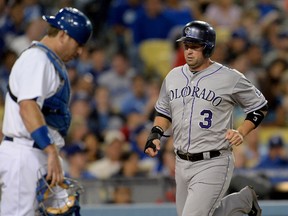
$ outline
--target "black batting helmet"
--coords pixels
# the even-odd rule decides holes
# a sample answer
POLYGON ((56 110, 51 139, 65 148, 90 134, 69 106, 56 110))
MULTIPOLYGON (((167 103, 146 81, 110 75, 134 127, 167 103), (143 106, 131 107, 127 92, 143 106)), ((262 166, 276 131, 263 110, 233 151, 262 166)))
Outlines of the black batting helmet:
POLYGON ((207 58, 211 56, 213 52, 215 46, 216 34, 214 29, 207 22, 196 20, 198 21, 193 21, 186 24, 183 29, 182 33, 182 37, 177 40, 177 42, 182 41, 189 41, 204 44, 203 55, 207 58))

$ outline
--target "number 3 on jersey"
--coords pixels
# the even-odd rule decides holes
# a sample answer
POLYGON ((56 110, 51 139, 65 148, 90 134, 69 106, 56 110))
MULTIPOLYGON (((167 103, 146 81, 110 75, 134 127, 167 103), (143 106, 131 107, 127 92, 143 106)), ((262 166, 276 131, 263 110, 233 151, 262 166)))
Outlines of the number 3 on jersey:
POLYGON ((209 110, 203 110, 200 112, 200 116, 201 114, 204 118, 203 121, 199 123, 199 125, 202 129, 203 128, 207 129, 211 127, 212 123, 212 112, 209 110))

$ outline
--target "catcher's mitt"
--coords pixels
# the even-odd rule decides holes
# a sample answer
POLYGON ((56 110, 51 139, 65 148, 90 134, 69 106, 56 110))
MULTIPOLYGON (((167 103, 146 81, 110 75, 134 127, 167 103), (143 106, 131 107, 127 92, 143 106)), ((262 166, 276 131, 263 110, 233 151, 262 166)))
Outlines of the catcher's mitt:
POLYGON ((74 214, 76 216, 80 216, 79 194, 83 192, 83 187, 75 180, 69 178, 65 178, 63 182, 56 186, 51 186, 44 176, 39 179, 37 185, 36 194, 37 200, 39 204, 37 215, 42 216, 70 216, 74 214))

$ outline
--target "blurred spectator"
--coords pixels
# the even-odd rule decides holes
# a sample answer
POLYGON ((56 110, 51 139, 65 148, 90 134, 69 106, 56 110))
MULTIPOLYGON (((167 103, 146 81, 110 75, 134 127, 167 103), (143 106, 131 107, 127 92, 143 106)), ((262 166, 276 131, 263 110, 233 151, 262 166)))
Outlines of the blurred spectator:
POLYGON ((246 54, 249 43, 249 39, 247 33, 244 29, 238 29, 231 32, 231 38, 228 43, 228 48, 227 53, 228 51, 229 55, 227 55, 227 59, 225 61, 229 63, 242 54, 246 54))
POLYGON ((80 72, 82 74, 90 74, 93 78, 93 82, 95 86, 98 82, 99 77, 103 75, 103 73, 109 70, 110 69, 110 65, 108 63, 107 58, 108 60, 107 52, 104 46, 102 45, 91 45, 91 47, 89 50, 89 55, 90 67, 86 68, 85 70, 80 72))
POLYGON ((183 27, 183 25, 193 20, 195 20, 194 11, 196 9, 192 3, 186 5, 184 1, 174 0, 166 0, 164 1, 165 5, 165 14, 171 19, 175 26, 181 26, 182 29, 183 27))
POLYGON ((1 95, 3 96, 6 94, 7 90, 8 79, 12 68, 17 58, 17 54, 13 51, 8 49, 3 52, 3 55, 1 59, 0 70, 0 87, 1 95))
POLYGON ((14 38, 15 37, 24 34, 24 27, 26 23, 22 21, 24 21, 24 5, 22 0, 17 0, 13 1, 9 1, 8 5, 7 6, 7 11, 4 16, 2 21, 0 24, 0 46, 1 44, 0 50, 2 56, 2 53, 5 49, 8 43, 9 44, 14 38))
POLYGON ((82 140, 86 150, 86 154, 88 163, 95 162, 95 161, 100 159, 103 158, 104 154, 101 147, 101 143, 98 138, 94 133, 90 132, 89 132, 83 136, 82 140))
POLYGON ((259 75, 258 84, 259 82, 259 90, 262 91, 268 102, 269 111, 268 114, 262 122, 262 126, 285 126, 285 118, 282 117, 285 116, 285 111, 283 105, 283 96, 281 90, 281 81, 288 66, 286 59, 277 58, 270 63, 267 67, 265 73, 259 75))
POLYGON ((112 105, 111 107, 110 93, 108 87, 104 86, 97 86, 94 92, 94 94, 92 104, 92 111, 90 114, 88 122, 89 122, 89 128, 99 137, 100 141, 103 141, 105 132, 108 130, 115 129, 121 129, 124 122, 123 118, 118 112, 114 111, 112 105))
POLYGON ((92 76, 88 74, 83 74, 85 75, 79 75, 76 80, 75 84, 73 86, 72 93, 72 97, 75 93, 79 94, 86 95, 89 97, 91 97, 92 96, 94 92, 95 86, 93 82, 93 78, 92 76))
POLYGON ((260 15, 260 19, 263 19, 264 18, 272 12, 278 11, 279 10, 276 5, 275 2, 276 1, 270 0, 259 0, 261 1, 257 1, 256 5, 256 9, 259 11, 260 15))
POLYGON ((162 166, 160 171, 162 175, 173 178, 175 177, 175 155, 173 143, 173 138, 171 137, 169 137, 163 146, 162 152, 160 158, 162 165, 160 166, 162 166))
POLYGON ((142 177, 146 176, 146 173, 142 172, 139 168, 139 155, 135 152, 131 151, 127 151, 122 154, 121 159, 122 163, 120 171, 111 177, 120 178, 129 178, 142 177))
POLYGON ((88 120, 88 117, 91 112, 91 104, 89 95, 88 95, 84 92, 77 92, 72 95, 70 106, 71 114, 71 115, 76 118, 83 118, 88 120))
POLYGON ((262 168, 274 168, 272 169, 279 168, 288 168, 288 162, 287 155, 283 138, 281 136, 275 135, 270 138, 268 144, 268 153, 261 158, 259 164, 257 164, 255 168, 259 169, 262 168))
POLYGON ((76 62, 74 61, 70 61, 70 62, 66 64, 67 71, 70 82, 71 87, 72 91, 76 88, 76 85, 78 81, 79 77, 78 70, 77 72, 76 66, 76 62))
MULTIPOLYGON (((225 38, 228 38, 226 35, 227 35, 226 31, 220 32, 222 31, 219 31, 215 34, 219 34, 219 36, 222 34, 223 34, 222 37, 219 37, 217 38, 219 39, 212 55, 211 58, 214 61, 219 62, 223 64, 227 64, 226 60, 228 59, 228 54, 229 56, 227 49, 228 51, 228 41, 230 38, 230 35, 228 39, 225 38)), ((182 47, 181 46, 182 51, 182 55, 184 59, 184 55, 183 53, 184 51, 182 47)), ((184 62, 183 62, 182 65, 186 63, 184 62)), ((182 60, 185 61, 185 59, 182 60)))
POLYGON ((175 53, 173 65, 175 67, 183 65, 187 62, 186 61, 183 53, 184 53, 183 47, 181 43, 180 45, 176 42, 175 41, 174 51, 175 53))
POLYGON ((77 59, 78 60, 74 60, 75 62, 75 67, 79 75, 84 75, 92 68, 92 64, 91 60, 90 51, 94 49, 94 45, 88 42, 87 46, 84 46, 82 50, 83 50, 82 52, 77 59))
POLYGON ((103 158, 89 164, 88 169, 93 175, 97 176, 97 178, 101 179, 105 179, 109 178, 119 171, 121 168, 121 156, 123 153, 125 149, 125 138, 123 134, 119 131, 115 130, 111 131, 108 131, 105 136, 104 149, 104 156, 103 158))
POLYGON ((66 139, 66 145, 71 145, 71 143, 74 143, 81 142, 81 141, 85 135, 86 134, 87 134, 89 130, 87 122, 87 119, 84 118, 79 116, 72 116, 70 128, 69 127, 68 133, 66 139))
POLYGON ((262 150, 260 145, 259 134, 259 128, 255 129, 253 132, 245 137, 245 139, 244 144, 236 147, 233 147, 233 152, 235 160, 235 169, 247 169, 255 167, 259 162, 261 155, 262 150))
POLYGON ((128 140, 129 140, 132 133, 138 126, 147 122, 147 120, 146 116, 140 113, 136 112, 131 112, 126 116, 125 121, 121 128, 121 130, 125 136, 127 141, 128 140))
POLYGON ((131 91, 132 89, 131 93, 124 98, 123 99, 121 106, 120 112, 125 116, 132 112, 137 112, 143 114, 145 113, 145 108, 148 101, 147 86, 147 84, 145 78, 141 75, 137 75, 132 78, 131 91))
POLYGON ((130 136, 129 138, 131 146, 131 150, 137 153, 140 159, 139 164, 139 166, 140 170, 146 173, 151 176, 157 174, 160 170, 161 169, 159 157, 156 157, 152 158, 145 154, 143 150, 145 146, 147 139, 148 135, 149 137, 150 129, 149 124, 141 124, 132 131, 130 136))
POLYGON ((70 178, 77 179, 87 180, 96 179, 96 177, 90 173, 87 169, 88 162, 86 153, 87 151, 83 143, 74 143, 69 146, 63 148, 64 153, 64 157, 65 157, 68 163, 68 168, 65 174, 65 176, 70 178))
MULTIPOLYGON (((274 49, 278 49, 279 44, 278 41, 278 34, 280 30, 279 29, 281 28, 281 24, 283 21, 279 13, 270 13, 272 14, 268 16, 260 23, 259 23, 261 27, 261 42, 263 49, 264 52, 267 53, 271 51, 273 52, 274 49)), ((272 60, 270 59, 266 60, 263 61, 266 63, 267 61, 268 63, 272 60)), ((266 55, 265 58, 266 59, 266 55)))
MULTIPOLYGON (((251 42, 248 47, 247 49, 246 58, 248 59, 249 63, 249 67, 247 73, 247 78, 250 80, 249 76, 254 78, 251 79, 255 80, 257 76, 259 76, 260 73, 263 73, 264 63, 263 65, 263 60, 264 54, 261 47, 260 43, 252 42, 251 42)), ((256 83, 252 83, 257 87, 259 87, 258 83, 254 82, 256 83)))
POLYGON ((42 14, 44 14, 44 9, 43 11, 42 5, 41 5, 39 0, 23 0, 23 2, 25 6, 24 12, 24 16, 25 22, 32 22, 34 20, 41 19, 42 14))
POLYGON ((3 139, 2 127, 4 112, 5 101, 5 97, 1 94, 0 95, 0 139, 3 139))
POLYGON ((1 0, 0 3, 0 23, 3 17, 6 12, 7 6, 8 1, 6 0, 1 0))
POLYGON ((17 36, 13 39, 7 45, 10 49, 14 51, 19 55, 25 49, 29 47, 34 40, 39 41, 45 33, 47 22, 41 19, 33 19, 35 20, 31 20, 27 25, 25 29, 25 33, 22 35, 17 36))
POLYGON ((211 25, 215 27, 219 27, 231 30, 231 31, 235 29, 239 24, 240 18, 241 18, 242 10, 233 0, 220 0, 216 1, 213 1, 208 5, 204 14, 204 16, 211 25))
POLYGON ((248 9, 250 10, 243 10, 241 17, 239 20, 239 27, 237 27, 241 29, 245 29, 245 30, 250 41, 256 42, 261 40, 261 32, 262 30, 261 21, 259 21, 259 17, 260 17, 259 13, 257 9, 253 7, 252 7, 248 9))
POLYGON ((268 64, 272 61, 279 58, 288 60, 288 28, 284 25, 283 25, 276 34, 277 39, 274 49, 266 53, 265 60, 266 64, 268 64))
POLYGON ((170 137, 164 141, 163 146, 162 152, 160 152, 160 155, 161 167, 159 171, 159 174, 163 176, 167 179, 167 188, 163 197, 157 200, 157 202, 171 202, 175 203, 176 199, 176 186, 174 181, 175 177, 175 155, 173 143, 173 139, 174 138, 170 137))
POLYGON ((148 100, 145 107, 144 115, 146 116, 146 120, 152 122, 154 118, 156 111, 154 107, 158 98, 160 91, 161 83, 159 79, 149 79, 148 82, 147 89, 146 89, 148 96, 148 100))
POLYGON ((132 42, 132 34, 131 30, 134 23, 136 19, 137 15, 143 8, 142 1, 140 0, 125 0, 127 1, 119 2, 115 1, 115 3, 111 6, 109 16, 109 20, 108 20, 115 35, 116 45, 118 50, 127 50, 132 42))
POLYGON ((244 74, 246 78, 258 88, 259 88, 258 78, 259 74, 264 71, 262 71, 259 73, 255 73, 258 71, 253 71, 251 66, 251 62, 249 58, 247 58, 247 52, 246 54, 242 53, 243 54, 238 55, 235 59, 231 60, 230 64, 228 65, 232 68, 234 68, 244 74))
POLYGON ((119 113, 123 99, 129 95, 131 90, 132 78, 136 73, 135 69, 130 65, 129 57, 128 57, 126 53, 120 52, 118 52, 113 55, 111 69, 103 74, 104 75, 99 78, 99 85, 102 85, 108 88, 110 96, 110 98, 112 109, 119 113))
MULTIPOLYGON (((229 62, 229 67, 234 68, 242 73, 246 76, 247 74, 247 72, 250 66, 249 63, 249 61, 244 53, 243 53, 241 54, 240 54, 236 56, 232 59, 229 62)), ((252 82, 253 82, 253 80, 249 80, 252 82)))
POLYGON ((282 136, 280 135, 274 135, 269 139, 268 146, 268 153, 262 156, 258 165, 256 165, 255 169, 259 174, 261 176, 264 178, 268 179, 271 183, 273 187, 272 195, 273 197, 275 193, 276 194, 280 195, 282 193, 286 193, 286 197, 287 199, 287 194, 288 192, 286 186, 285 188, 277 187, 282 183, 287 183, 288 181, 287 173, 288 169, 288 161, 286 149, 284 140, 282 136))
POLYGON ((92 23, 93 27, 93 33, 92 37, 97 39, 99 41, 103 42, 107 42, 107 40, 109 33, 107 29, 107 20, 109 12, 109 8, 111 4, 112 0, 89 0, 85 1, 81 0, 83 1, 74 1, 81 5, 82 9, 82 10, 90 19, 92 23))
POLYGON ((281 90, 283 94, 283 104, 285 115, 283 118, 285 118, 285 125, 287 128, 288 124, 288 70, 286 70, 284 75, 281 81, 281 90))
POLYGON ((122 185, 119 185, 115 187, 112 195, 112 199, 107 201, 107 204, 129 204, 133 203, 132 196, 132 191, 130 187, 122 185))
POLYGON ((171 30, 175 25, 170 18, 169 19, 165 13, 165 6, 162 0, 144 0, 144 10, 139 12, 135 21, 132 29, 133 33, 134 44, 137 48, 139 44, 145 40, 152 39, 167 39, 169 34, 171 30))

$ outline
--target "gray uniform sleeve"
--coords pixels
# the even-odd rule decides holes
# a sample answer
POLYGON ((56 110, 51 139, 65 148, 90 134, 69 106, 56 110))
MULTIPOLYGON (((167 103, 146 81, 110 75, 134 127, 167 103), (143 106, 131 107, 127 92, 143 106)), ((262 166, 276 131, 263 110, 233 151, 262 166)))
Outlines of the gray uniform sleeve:
POLYGON ((232 96, 236 103, 242 107, 245 113, 248 113, 259 109, 268 103, 267 102, 267 101, 261 92, 243 75, 236 84, 233 90, 232 96))
POLYGON ((167 92, 166 83, 166 79, 163 80, 165 81, 163 81, 159 95, 159 97, 156 103, 155 108, 157 112, 163 114, 165 116, 169 117, 170 119, 172 118, 171 113, 171 112, 169 104, 169 93, 167 92))

